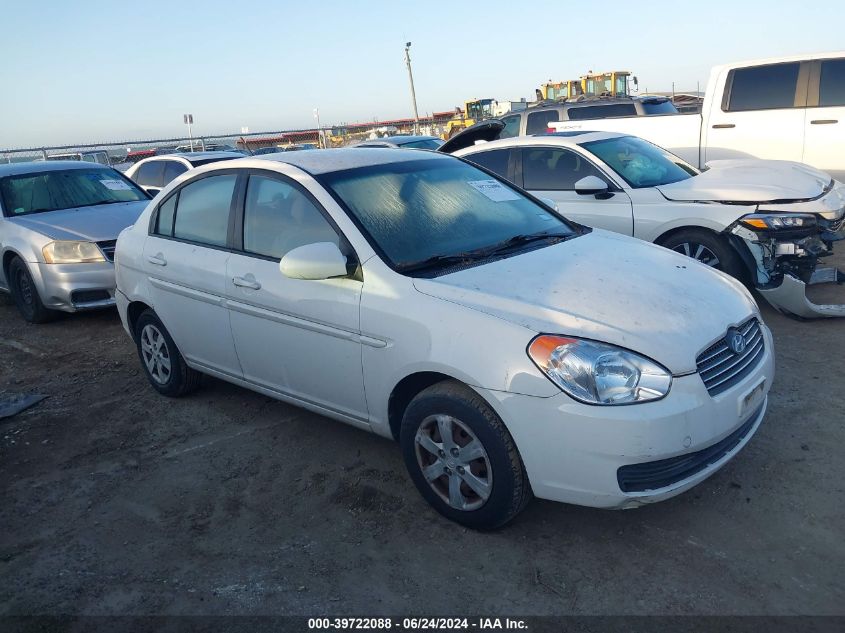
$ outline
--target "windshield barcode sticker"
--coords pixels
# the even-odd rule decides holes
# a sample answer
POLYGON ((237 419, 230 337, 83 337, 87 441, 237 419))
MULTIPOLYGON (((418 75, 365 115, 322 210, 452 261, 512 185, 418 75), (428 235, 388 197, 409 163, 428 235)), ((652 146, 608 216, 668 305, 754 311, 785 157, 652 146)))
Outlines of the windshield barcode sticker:
POLYGON ((123 190, 131 190, 131 187, 126 183, 120 180, 111 179, 107 180, 100 180, 101 184, 110 190, 118 191, 123 190))
POLYGON ((468 181, 468 184, 494 202, 509 201, 519 200, 520 196, 515 192, 496 180, 490 179, 491 180, 468 181))

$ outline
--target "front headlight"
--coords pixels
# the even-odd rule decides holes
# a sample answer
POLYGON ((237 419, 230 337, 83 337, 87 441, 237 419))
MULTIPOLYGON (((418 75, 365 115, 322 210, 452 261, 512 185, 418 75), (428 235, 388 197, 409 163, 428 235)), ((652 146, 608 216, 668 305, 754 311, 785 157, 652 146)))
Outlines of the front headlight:
POLYGON ((753 214, 745 216, 739 221, 753 230, 786 230, 805 229, 814 227, 817 222, 816 217, 811 214, 783 213, 773 213, 771 214, 753 214))
POLYGON ((605 405, 615 405, 645 402, 660 399, 669 392, 672 380, 671 373, 653 361, 630 351, 611 345, 588 340, 552 335, 540 335, 529 344, 528 353, 533 362, 559 387, 566 393, 577 400, 590 404, 605 405))
POLYGON ((93 242, 79 241, 54 241, 43 247, 42 252, 46 263, 51 264, 82 263, 104 262, 105 258, 97 245, 93 242))

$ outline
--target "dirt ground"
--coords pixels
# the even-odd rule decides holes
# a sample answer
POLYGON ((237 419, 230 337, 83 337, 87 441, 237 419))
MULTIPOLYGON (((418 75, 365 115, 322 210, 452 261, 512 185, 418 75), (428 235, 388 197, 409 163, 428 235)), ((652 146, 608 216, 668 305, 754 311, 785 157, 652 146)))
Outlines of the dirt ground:
POLYGON ((48 394, 49 398, 28 411, 0 422, 0 614, 465 614, 845 614, 845 461, 842 448, 845 444, 845 320, 795 321, 762 307, 775 336, 778 372, 764 425, 743 452, 723 470, 693 490, 667 502, 631 511, 603 511, 534 500, 517 520, 497 533, 476 533, 447 522, 426 505, 406 475, 398 448, 392 442, 219 381, 207 379, 199 392, 182 400, 163 399, 145 382, 133 346, 113 311, 73 316, 45 326, 25 325, 7 298, 0 299, 0 391, 48 394))

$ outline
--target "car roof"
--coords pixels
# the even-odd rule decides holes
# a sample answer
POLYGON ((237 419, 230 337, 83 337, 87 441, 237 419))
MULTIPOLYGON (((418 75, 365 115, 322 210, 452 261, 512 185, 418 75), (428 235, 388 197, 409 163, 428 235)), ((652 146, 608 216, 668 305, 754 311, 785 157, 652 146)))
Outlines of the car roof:
POLYGON ((53 161, 34 161, 5 164, 0 164, 0 177, 32 173, 63 170, 74 169, 97 169, 110 170, 111 167, 96 163, 83 161, 67 160, 57 160, 53 161))
POLYGON ((235 167, 254 168, 272 168, 272 163, 283 163, 297 167, 313 175, 317 175, 375 165, 404 162, 424 159, 439 160, 448 160, 449 156, 433 151, 416 149, 374 148, 366 152, 362 152, 353 147, 318 150, 305 150, 249 157, 223 163, 213 163, 199 168, 204 172, 235 167), (423 156, 423 152, 428 154, 423 156))
POLYGON ((623 133, 596 131, 569 131, 555 133, 514 137, 481 143, 456 151, 455 154, 460 156, 482 150, 519 146, 527 146, 550 145, 566 147, 570 147, 587 142, 630 136, 623 133))
POLYGON ((207 160, 222 159, 232 157, 242 157, 243 155, 238 152, 228 151, 205 151, 203 152, 176 152, 149 157, 144 161, 163 160, 171 159, 175 157, 184 158, 190 162, 193 160, 207 160))

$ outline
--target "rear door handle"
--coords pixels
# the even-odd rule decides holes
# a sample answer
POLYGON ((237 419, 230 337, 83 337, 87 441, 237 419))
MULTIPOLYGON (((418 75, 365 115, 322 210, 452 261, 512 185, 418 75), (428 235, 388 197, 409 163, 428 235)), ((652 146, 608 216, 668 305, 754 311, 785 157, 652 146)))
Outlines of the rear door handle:
POLYGON ((725 129, 736 128, 735 124, 729 123, 725 124, 714 124, 711 128, 718 129, 725 129))
POLYGON ((815 125, 834 124, 838 123, 838 120, 830 119, 821 119, 817 120, 811 120, 810 123, 815 125))
POLYGON ((257 290, 261 288, 261 284, 257 281, 250 274, 250 278, 240 277, 233 277, 233 283, 235 286, 247 288, 257 290))
POLYGON ((166 266, 166 260, 161 252, 153 256, 146 256, 149 263, 160 266, 166 266))

